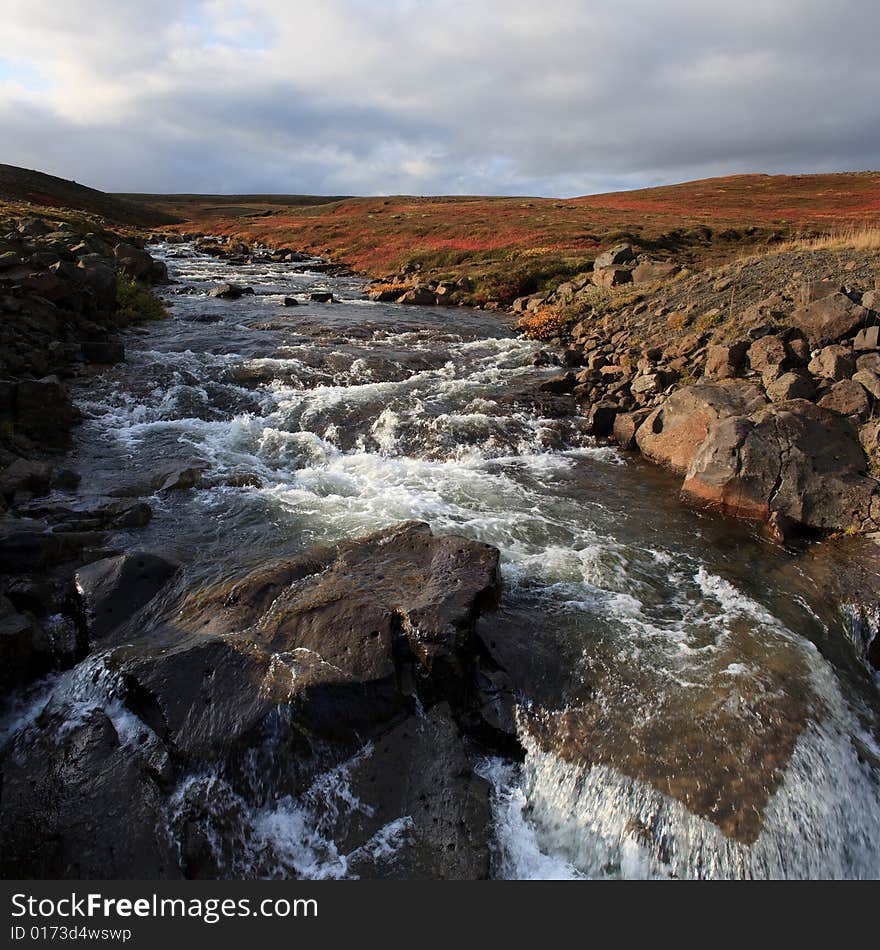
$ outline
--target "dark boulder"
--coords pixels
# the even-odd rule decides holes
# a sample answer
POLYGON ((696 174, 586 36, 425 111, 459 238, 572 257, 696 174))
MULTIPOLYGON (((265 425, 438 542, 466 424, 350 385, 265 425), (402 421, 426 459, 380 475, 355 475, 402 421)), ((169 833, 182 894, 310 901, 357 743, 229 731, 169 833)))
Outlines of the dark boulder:
POLYGON ((160 556, 144 552, 128 552, 121 555, 103 559, 82 567, 77 571, 75 580, 89 637, 92 642, 104 641, 115 629, 124 624, 166 586, 179 569, 179 565, 160 556))
POLYGON ((855 303, 847 296, 840 292, 834 292, 817 300, 794 312, 791 319, 794 324, 806 333, 812 347, 816 348, 835 343, 856 333, 870 322, 870 311, 855 303))

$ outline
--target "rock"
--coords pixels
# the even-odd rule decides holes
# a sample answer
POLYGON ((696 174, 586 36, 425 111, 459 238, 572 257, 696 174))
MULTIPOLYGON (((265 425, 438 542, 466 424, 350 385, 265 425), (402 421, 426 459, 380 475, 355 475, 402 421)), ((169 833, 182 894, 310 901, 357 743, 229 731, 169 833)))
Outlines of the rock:
POLYGON ((766 388, 768 398, 774 403, 797 399, 811 400, 815 398, 816 392, 815 383, 809 375, 803 372, 790 371, 782 375, 777 379, 769 383, 766 388))
POLYGON ((648 408, 631 412, 619 413, 615 416, 613 428, 613 439, 623 448, 631 450, 637 447, 636 442, 636 433, 638 429, 651 412, 648 408))
POLYGON ((565 373, 553 376, 541 383, 539 388, 543 392, 558 394, 563 394, 572 392, 578 380, 576 375, 572 372, 565 373))
POLYGON ((211 586, 162 608, 152 629, 141 618, 116 634, 117 641, 132 641, 131 645, 113 652, 107 662, 125 678, 133 711, 172 740, 180 756, 201 758, 252 740, 254 731, 275 708, 282 705, 304 735, 345 742, 386 727, 399 714, 414 711, 415 695, 427 708, 440 699, 450 703, 458 716, 472 721, 481 703, 479 685, 484 662, 474 626, 481 611, 495 605, 499 591, 498 550, 458 537, 434 537, 425 524, 406 523, 366 537, 267 564, 242 577, 211 586))
POLYGON ((7 515, 0 518, 0 573, 20 573, 45 570, 49 566, 61 562, 66 554, 65 539, 53 533, 45 523, 28 519, 19 519, 7 515))
POLYGON ((785 366, 789 356, 789 351, 782 337, 777 335, 765 335, 756 340, 748 349, 748 360, 752 369, 764 375, 771 371, 777 370, 785 366))
POLYGON ((154 272, 154 261, 148 252, 129 244, 122 244, 115 246, 114 255, 120 268, 135 279, 143 281, 150 281, 154 272))
POLYGON ((325 303, 329 303, 334 302, 334 297, 331 291, 312 291, 309 295, 309 299, 314 302, 325 303))
POLYGON ((813 530, 841 530, 870 524, 872 504, 879 484, 866 474, 867 462, 854 425, 826 409, 801 399, 762 408, 749 415, 730 416, 713 425, 687 472, 682 491, 684 496, 734 516, 763 521, 775 512, 797 524, 813 530))
POLYGON ((626 243, 622 243, 598 255, 594 262, 594 268, 599 269, 613 267, 635 260, 635 254, 631 245, 626 243))
POLYGON ((869 323, 870 312, 854 302, 843 293, 835 292, 795 311, 792 315, 792 322, 806 333, 812 347, 817 348, 832 344, 852 335, 869 323))
POLYGON ((606 437, 611 435, 618 410, 618 406, 614 403, 608 403, 604 402, 593 405, 590 410, 588 420, 590 433, 596 437, 606 437))
POLYGON ((3 693, 20 686, 45 667, 48 645, 44 634, 32 616, 16 611, 8 599, 0 595, 0 689, 3 693))
POLYGON ((74 577, 90 641, 94 643, 106 640, 109 634, 128 621, 160 591, 166 586, 179 569, 179 565, 155 554, 134 551, 100 560, 79 569, 74 577))
POLYGON ((432 306, 436 304, 436 297, 433 291, 425 287, 415 287, 405 292, 399 297, 398 302, 403 304, 425 306, 432 306))
POLYGON ((851 377, 855 371, 856 367, 855 359, 851 350, 839 345, 831 345, 823 348, 812 358, 808 366, 809 372, 815 376, 835 381, 851 377))
POLYGON ((668 262, 649 261, 641 263, 634 267, 632 271, 632 281, 636 283, 652 283, 667 280, 676 275, 681 270, 680 266, 674 263, 668 262))
POLYGON ((804 301, 808 304, 824 299, 836 293, 842 293, 842 288, 840 284, 830 280, 817 280, 805 284, 803 294, 804 301))
POLYGON ((863 329, 858 332, 854 339, 854 348, 857 352, 874 351, 880 349, 880 326, 874 325, 863 329))
POLYGON ((679 389, 649 415, 637 431, 636 441, 641 452, 652 461, 683 474, 688 471, 698 451, 713 427, 728 417, 747 415, 765 406, 767 401, 761 389, 753 383, 741 381, 726 383, 705 383, 679 389))
POLYGON ((818 401, 818 406, 845 416, 852 416, 862 421, 866 419, 870 411, 871 403, 869 395, 865 388, 857 381, 850 379, 845 379, 835 383, 830 392, 818 401))
POLYGON ((18 458, 5 468, 0 475, 0 495, 11 498, 18 493, 25 492, 31 495, 39 496, 48 494, 52 480, 52 471, 48 463, 18 458))
POLYGON ((601 267, 594 270, 592 277, 592 282, 599 287, 612 288, 632 281, 632 271, 626 268, 610 267, 601 267))
POLYGON ((352 794, 364 805, 345 821, 337 820, 330 829, 340 853, 357 855, 348 869, 358 876, 424 880, 481 880, 489 876, 491 814, 488 783, 474 773, 448 704, 441 703, 422 717, 410 717, 374 742, 372 753, 358 758, 347 776, 352 794), (402 841, 389 860, 375 854, 367 843, 394 823, 402 824, 402 841))
POLYGON ((295 307, 299 305, 298 301, 296 298, 289 296, 285 296, 282 301, 282 305, 286 307, 295 307))
POLYGON ((857 371, 853 376, 852 380, 860 385, 875 399, 880 399, 880 374, 868 369, 857 371))
POLYGON ((15 429, 40 446, 50 450, 61 450, 67 446, 70 436, 70 429, 79 418, 79 414, 70 399, 66 389, 56 376, 49 376, 38 380, 24 379, 18 382, 15 392, 15 429))
POLYGON ((244 294, 254 294, 253 288, 247 287, 242 287, 238 285, 230 283, 222 283, 208 293, 211 297, 232 300, 241 298, 244 294))
POLYGON ((0 796, 0 875, 16 878, 151 879, 181 877, 174 847, 164 832, 164 798, 161 779, 168 770, 167 754, 157 739, 145 729, 138 730, 143 739, 127 734, 127 721, 114 722, 101 709, 58 706, 40 715, 36 722, 15 740, 2 761, 3 780, 0 796))
POLYGON ((858 372, 864 371, 868 371, 880 374, 880 353, 867 353, 856 357, 856 368, 858 372))
POLYGON ((708 347, 704 378, 709 379, 726 379, 735 378, 741 374, 749 346, 747 342, 742 341, 729 345, 713 345, 708 347))
POLYGON ((86 362, 110 365, 125 361, 125 352, 123 344, 113 341, 85 341, 81 343, 81 355, 86 362))

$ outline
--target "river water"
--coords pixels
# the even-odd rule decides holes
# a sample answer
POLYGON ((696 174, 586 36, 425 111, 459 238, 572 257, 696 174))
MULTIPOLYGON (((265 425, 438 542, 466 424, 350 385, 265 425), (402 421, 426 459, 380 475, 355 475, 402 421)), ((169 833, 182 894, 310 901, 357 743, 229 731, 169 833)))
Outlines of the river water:
MULTIPOLYGON (((476 768, 492 783, 494 874, 499 877, 880 877, 880 793, 877 685, 855 655, 840 606, 822 598, 813 560, 762 541, 749 528, 688 509, 676 501, 675 480, 613 447, 595 445, 578 417, 545 418, 524 397, 548 371, 533 366, 537 344, 517 338, 506 317, 463 309, 405 307, 366 300, 361 280, 267 262, 239 266, 200 255, 189 245, 158 246, 175 282, 164 291, 173 318, 132 333, 126 340, 127 361, 84 384, 77 397, 85 416, 75 453, 86 491, 101 495, 171 462, 204 465, 214 487, 156 495, 154 521, 122 542, 173 553, 188 565, 195 581, 212 581, 286 550, 352 537, 408 519, 427 520, 436 533, 459 533, 494 544, 502 551, 504 594, 501 610, 480 622, 522 696, 518 717, 524 762, 481 757, 476 768), (220 280, 252 286, 257 294, 228 302, 206 294, 220 280), (331 289, 335 303, 310 303, 312 289, 331 289), (282 307, 285 294, 299 297, 299 307, 282 307)), ((280 799, 250 816, 248 854, 268 839, 280 863, 271 873, 334 878, 352 873, 353 862, 334 851, 307 796, 280 799)), ((405 832, 407 815, 376 844, 375 854, 393 858, 395 835, 405 832)), ((320 794, 344 797, 344 769, 324 777, 320 794)), ((216 778, 193 775, 178 790, 178 805, 197 787, 216 778)), ((229 873, 268 873, 244 856, 229 873)))

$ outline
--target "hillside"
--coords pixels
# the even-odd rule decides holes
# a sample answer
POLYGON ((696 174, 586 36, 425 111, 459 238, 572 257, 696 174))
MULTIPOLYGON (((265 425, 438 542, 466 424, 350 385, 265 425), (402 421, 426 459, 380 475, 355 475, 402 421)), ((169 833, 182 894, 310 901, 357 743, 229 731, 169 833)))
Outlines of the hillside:
POLYGON ((150 196, 156 207, 188 219, 181 228, 309 251, 345 263, 374 277, 386 277, 400 270, 438 279, 464 274, 484 287, 486 299, 506 299, 550 287, 586 268, 601 248, 626 240, 647 253, 692 265, 720 264, 793 236, 811 236, 834 230, 880 224, 880 172, 801 176, 746 175, 703 180, 677 185, 569 199, 405 196, 340 199, 317 205, 283 197, 150 196))
POLYGON ((33 170, 24 169, 0 163, 0 203, 13 206, 10 210, 27 211, 26 206, 35 206, 40 209, 55 209, 80 212, 103 219, 110 224, 150 228, 178 223, 181 219, 174 215, 158 210, 145 202, 131 202, 74 182, 33 170))

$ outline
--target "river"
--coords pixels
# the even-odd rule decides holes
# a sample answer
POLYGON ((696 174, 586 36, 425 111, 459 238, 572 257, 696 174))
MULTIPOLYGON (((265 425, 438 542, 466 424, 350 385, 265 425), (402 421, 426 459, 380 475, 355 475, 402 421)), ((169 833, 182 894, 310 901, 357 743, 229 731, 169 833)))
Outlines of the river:
MULTIPOLYGON (((880 877, 880 796, 877 686, 852 649, 845 614, 821 594, 813 560, 769 543, 742 525, 687 508, 676 500, 676 480, 613 447, 595 444, 578 416, 544 417, 524 398, 549 371, 533 365, 540 345, 517 337, 508 316, 458 308, 422 308, 370 302, 361 280, 279 263, 229 264, 177 243, 151 249, 166 260, 174 282, 163 292, 172 316, 126 336, 127 361, 79 384, 75 397, 85 416, 74 455, 86 492, 101 496, 170 462, 203 465, 213 487, 154 496, 152 523, 119 539, 121 544, 174 553, 198 583, 213 581, 286 550, 352 537, 408 519, 426 520, 438 534, 458 533, 490 543, 501 550, 504 593, 500 611, 480 621, 520 692, 519 725, 523 762, 477 752, 477 769, 492 785, 494 876, 509 878, 677 877, 880 877), (254 287, 255 295, 224 301, 207 295, 220 280, 254 287), (323 304, 307 299, 312 289, 331 290, 336 302, 323 304), (281 306, 286 295, 298 297, 299 307, 281 306)), ((276 875, 344 877, 352 865, 322 833, 313 797, 335 795, 345 805, 343 768, 297 801, 281 795, 249 816, 245 843, 229 874, 262 876, 255 839, 272 839, 276 875)), ((194 789, 219 779, 199 774, 180 784, 168 819, 194 789)), ((405 815, 376 848, 376 860, 391 859, 405 815)))

